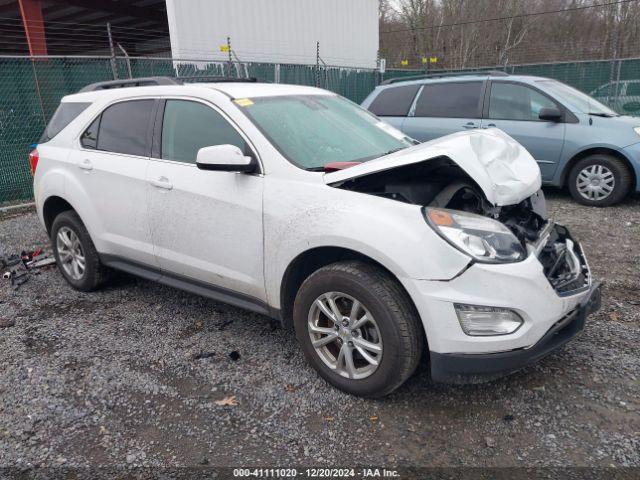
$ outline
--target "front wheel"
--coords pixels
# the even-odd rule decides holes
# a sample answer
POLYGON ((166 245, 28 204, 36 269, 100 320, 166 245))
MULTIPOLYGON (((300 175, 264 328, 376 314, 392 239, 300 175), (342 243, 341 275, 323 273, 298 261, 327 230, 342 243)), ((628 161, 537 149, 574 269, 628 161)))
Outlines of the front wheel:
POLYGON ((324 379, 338 388, 352 394, 367 397, 379 397, 392 392, 408 379, 417 367, 423 348, 423 331, 415 308, 398 282, 385 272, 364 262, 350 261, 331 264, 314 272, 301 286, 294 303, 294 324, 297 338, 308 361, 324 379))
POLYGON ((574 165, 569 174, 568 185, 570 192, 575 200, 583 205, 603 207, 618 203, 627 195, 632 185, 632 175, 625 163, 618 158, 604 154, 594 154, 581 159, 574 165))

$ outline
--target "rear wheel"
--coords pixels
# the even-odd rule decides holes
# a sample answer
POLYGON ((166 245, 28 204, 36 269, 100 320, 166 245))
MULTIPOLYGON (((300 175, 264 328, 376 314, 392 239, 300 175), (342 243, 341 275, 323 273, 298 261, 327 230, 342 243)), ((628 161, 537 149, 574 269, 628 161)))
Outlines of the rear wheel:
POLYGON ((577 162, 570 171, 568 182, 569 189, 574 199, 584 205, 604 207, 620 202, 630 190, 632 182, 632 175, 625 163, 618 158, 604 154, 595 154, 586 157, 577 162))
POLYGON ((98 254, 88 232, 76 212, 69 210, 61 213, 54 219, 51 230, 51 241, 58 268, 67 281, 73 288, 83 291, 92 291, 99 287, 107 277, 107 270, 100 262, 98 254))
POLYGON ((336 263, 322 268, 315 272, 302 284, 294 302, 294 324, 297 338, 307 359, 323 378, 338 388, 354 395, 373 397, 383 396, 393 391, 408 379, 417 367, 423 348, 423 333, 417 313, 406 293, 394 279, 385 272, 364 262, 351 261, 336 263))

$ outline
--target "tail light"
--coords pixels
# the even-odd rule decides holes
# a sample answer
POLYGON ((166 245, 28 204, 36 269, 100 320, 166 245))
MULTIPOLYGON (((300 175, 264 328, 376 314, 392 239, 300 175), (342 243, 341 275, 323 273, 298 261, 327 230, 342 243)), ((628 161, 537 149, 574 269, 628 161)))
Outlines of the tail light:
POLYGON ((36 170, 39 159, 39 154, 37 150, 38 149, 33 149, 29 155, 29 161, 30 171, 32 176, 35 175, 36 170))

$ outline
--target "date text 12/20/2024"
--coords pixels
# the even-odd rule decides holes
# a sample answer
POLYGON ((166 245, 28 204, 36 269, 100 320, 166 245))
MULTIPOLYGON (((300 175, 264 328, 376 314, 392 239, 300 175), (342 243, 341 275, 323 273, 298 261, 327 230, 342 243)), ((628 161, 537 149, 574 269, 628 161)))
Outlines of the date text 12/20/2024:
POLYGON ((239 468, 233 470, 233 476, 236 478, 248 477, 247 478, 349 478, 400 478, 400 473, 396 470, 381 468, 307 468, 300 470, 293 468, 239 468))

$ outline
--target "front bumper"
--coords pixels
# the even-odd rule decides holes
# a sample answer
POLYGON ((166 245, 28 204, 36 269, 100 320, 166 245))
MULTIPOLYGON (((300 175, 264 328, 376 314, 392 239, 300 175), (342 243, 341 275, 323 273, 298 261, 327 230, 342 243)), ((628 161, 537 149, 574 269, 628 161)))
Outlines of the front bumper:
POLYGON ((635 143, 619 150, 629 161, 634 171, 635 176, 636 180, 635 191, 640 193, 640 143, 635 143))
POLYGON ((528 246, 529 255, 524 261, 508 264, 472 264, 452 280, 407 280, 403 283, 414 301, 424 326, 431 356, 435 380, 451 380, 451 376, 492 374, 513 370, 532 362, 568 341, 584 324, 585 317, 599 305, 600 290, 597 283, 593 282, 586 258, 580 244, 572 239, 567 229, 559 225, 551 224, 542 231, 538 241, 528 246), (511 334, 489 336, 469 336, 462 330, 454 308, 454 303, 505 308, 514 311, 523 319, 523 325, 511 334))
POLYGON ((511 351, 487 354, 446 354, 434 352, 430 352, 431 374, 434 381, 452 383, 472 383, 489 379, 520 369, 537 361, 563 346, 577 333, 582 330, 585 324, 586 317, 600 308, 601 295, 599 282, 594 282, 589 289, 588 293, 577 307, 554 324, 539 341, 529 348, 522 348, 511 351))

